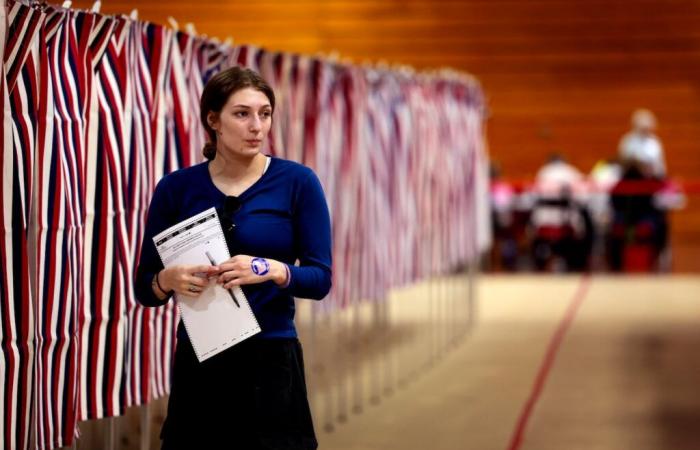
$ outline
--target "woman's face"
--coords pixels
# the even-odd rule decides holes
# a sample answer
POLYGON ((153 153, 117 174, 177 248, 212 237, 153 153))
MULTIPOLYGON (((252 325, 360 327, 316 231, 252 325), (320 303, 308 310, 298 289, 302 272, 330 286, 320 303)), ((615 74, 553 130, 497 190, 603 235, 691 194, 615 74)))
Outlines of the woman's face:
POLYGON ((235 157, 252 157, 259 153, 271 126, 272 108, 266 95, 262 92, 252 88, 245 88, 235 92, 231 95, 219 114, 209 112, 210 126, 217 132, 217 152, 224 152, 235 157))

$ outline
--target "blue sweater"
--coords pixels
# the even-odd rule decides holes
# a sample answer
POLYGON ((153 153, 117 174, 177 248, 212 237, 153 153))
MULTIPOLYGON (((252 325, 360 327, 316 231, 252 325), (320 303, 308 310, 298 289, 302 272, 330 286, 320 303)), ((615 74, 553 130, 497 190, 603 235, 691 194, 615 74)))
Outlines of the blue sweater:
MULTIPOLYGON (((292 280, 287 288, 280 288, 272 281, 241 286, 263 331, 257 336, 265 338, 297 337, 293 320, 295 312, 294 297, 321 299, 329 292, 331 284, 331 233, 329 213, 320 182, 312 170, 298 163, 272 157, 267 170, 260 179, 239 196, 241 207, 229 216, 235 227, 229 231, 225 231, 231 255, 242 254, 273 259, 288 264, 292 280), (297 259, 300 266, 293 265, 297 259)), ((136 297, 144 306, 161 306, 164 302, 157 298, 151 288, 152 277, 163 268, 156 250, 152 237, 170 226, 212 207, 222 214, 226 195, 213 184, 208 168, 208 161, 194 166, 176 171, 164 177, 157 185, 150 205, 136 278, 136 297)), ((181 323, 178 329, 178 338, 188 339, 181 323)))

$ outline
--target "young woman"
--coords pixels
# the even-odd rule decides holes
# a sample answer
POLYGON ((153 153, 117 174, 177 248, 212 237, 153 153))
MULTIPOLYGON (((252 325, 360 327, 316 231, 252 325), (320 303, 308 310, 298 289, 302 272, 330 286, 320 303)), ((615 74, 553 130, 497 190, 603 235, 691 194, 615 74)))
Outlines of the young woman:
POLYGON ((300 164, 262 154, 261 147, 270 130, 275 104, 274 92, 255 71, 235 67, 217 74, 206 85, 202 94, 200 117, 209 137, 203 153, 209 161, 168 174, 158 183, 150 205, 136 280, 137 299, 146 306, 166 305, 172 295, 197 297, 209 283, 217 282, 227 288, 240 284, 262 329, 260 333, 201 363, 197 359, 183 326, 179 325, 168 412, 161 434, 164 448, 313 449, 317 447, 306 391, 302 352, 294 324, 294 297, 323 299, 331 287, 331 235, 329 213, 320 182, 312 170, 300 164), (184 266, 163 268, 152 240, 155 234, 210 207, 217 207, 232 257, 217 266, 184 266))

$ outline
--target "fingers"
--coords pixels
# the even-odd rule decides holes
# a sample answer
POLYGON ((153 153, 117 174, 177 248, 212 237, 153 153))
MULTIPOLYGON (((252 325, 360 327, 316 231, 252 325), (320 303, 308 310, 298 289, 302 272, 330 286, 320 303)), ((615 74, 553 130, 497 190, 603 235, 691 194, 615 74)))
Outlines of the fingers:
POLYGON ((260 282, 259 277, 242 276, 240 277, 235 277, 228 282, 224 283, 223 287, 226 289, 229 289, 235 286, 239 286, 249 284, 258 283, 260 282))
POLYGON ((220 272, 220 266, 202 265, 197 266, 189 266, 187 272, 191 275, 193 275, 207 278, 217 276, 220 272))
POLYGON ((184 265, 182 266, 173 266, 163 270, 160 274, 159 280, 163 289, 169 291, 173 291, 179 295, 192 298, 197 297, 209 286, 211 278, 218 277, 221 270, 220 266, 204 265, 184 265))
POLYGON ((227 264, 222 264, 218 267, 220 267, 219 276, 219 280, 221 280, 224 275, 240 268, 236 265, 232 263, 225 263, 227 264))
POLYGON ((233 279, 243 277, 250 271, 249 269, 250 265, 246 263, 244 259, 238 256, 235 256, 226 262, 219 265, 220 271, 217 281, 219 284, 223 284, 233 279))
POLYGON ((194 273, 209 272, 214 268, 218 266, 206 265, 197 265, 195 266, 188 266, 187 268, 189 273, 194 273))
POLYGON ((197 287, 203 289, 209 284, 209 280, 206 278, 202 278, 198 276, 192 276, 188 277, 184 280, 182 280, 190 286, 187 287, 192 286, 197 287))
POLYGON ((245 276, 245 270, 237 268, 233 268, 223 270, 220 274, 217 279, 217 283, 224 283, 233 279, 240 277, 245 276))
POLYGON ((179 295, 192 298, 196 298, 209 286, 210 282, 209 277, 218 274, 219 267, 215 266, 198 265, 196 266, 185 266, 179 267, 176 273, 173 277, 173 288, 179 295))
POLYGON ((230 271, 221 275, 217 281, 217 283, 223 285, 224 288, 228 289, 236 284, 240 284, 240 280, 244 280, 245 276, 242 272, 238 271, 230 271))
POLYGON ((243 264, 240 260, 232 262, 228 262, 220 265, 221 271, 217 279, 217 283, 223 285, 223 287, 228 289, 232 286, 231 281, 245 277, 246 273, 246 269, 243 264))
POLYGON ((208 281, 197 277, 192 277, 189 282, 184 282, 179 285, 176 291, 179 295, 183 295, 189 297, 198 297, 201 293, 207 289, 208 285, 208 281))

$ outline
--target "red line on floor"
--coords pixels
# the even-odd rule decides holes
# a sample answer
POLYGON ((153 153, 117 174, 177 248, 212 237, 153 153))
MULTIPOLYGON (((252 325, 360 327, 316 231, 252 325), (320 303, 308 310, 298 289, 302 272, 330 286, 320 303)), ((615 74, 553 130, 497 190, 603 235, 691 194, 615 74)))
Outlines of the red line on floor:
POLYGON ((535 406, 539 399, 567 330, 575 318, 577 312, 585 297, 590 285, 590 275, 585 275, 582 279, 575 293, 567 310, 555 332, 550 340, 548 348, 543 361, 540 367, 529 397, 522 410, 507 450, 518 450, 521 446, 524 440, 525 432, 527 425, 535 406))

